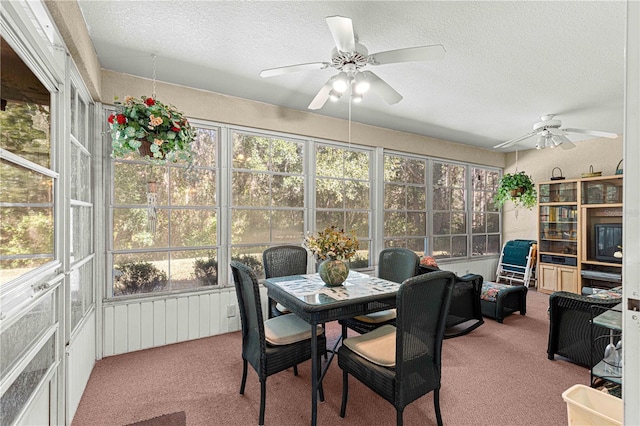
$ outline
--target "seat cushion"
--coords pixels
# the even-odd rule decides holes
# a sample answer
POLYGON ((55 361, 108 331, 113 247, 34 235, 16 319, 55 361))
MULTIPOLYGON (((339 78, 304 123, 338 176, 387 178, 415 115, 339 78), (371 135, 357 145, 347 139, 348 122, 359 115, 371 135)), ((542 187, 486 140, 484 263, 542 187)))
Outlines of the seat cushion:
POLYGON ((280 312, 284 314, 286 314, 290 313, 290 310, 288 308, 283 305, 277 302, 275 308, 280 312))
MULTIPOLYGON (((291 315, 284 315, 272 318, 264 322, 265 338, 268 343, 274 345, 285 345, 290 344, 311 338, 311 329, 310 324, 306 322, 299 317, 293 314, 291 315)), ((323 328, 318 324, 317 329, 317 335, 322 334, 323 328)))
POLYGON ((360 316, 353 317, 356 319, 363 322, 373 324, 383 323, 391 320, 396 318, 396 309, 389 309, 391 310, 386 310, 372 313, 360 316))
POLYGON ((368 333, 358 336, 345 339, 342 343, 352 351, 371 362, 386 367, 395 367, 396 343, 396 327, 389 325, 384 325, 368 333))

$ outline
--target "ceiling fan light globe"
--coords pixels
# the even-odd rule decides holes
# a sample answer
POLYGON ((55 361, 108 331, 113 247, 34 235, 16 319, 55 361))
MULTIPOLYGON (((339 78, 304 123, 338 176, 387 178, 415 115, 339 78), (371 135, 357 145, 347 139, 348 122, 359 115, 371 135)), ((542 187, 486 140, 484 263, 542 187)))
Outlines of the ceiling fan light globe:
POLYGON ((348 87, 348 77, 346 73, 344 72, 340 72, 337 77, 333 82, 333 88, 336 92, 340 93, 344 93, 347 89, 348 87))
POLYGON ((336 90, 331 90, 329 94, 329 98, 332 102, 336 102, 340 99, 341 95, 341 93, 334 91, 336 90))
POLYGON ((361 94, 355 94, 352 96, 352 100, 354 103, 358 103, 362 102, 363 98, 363 95, 361 94))
POLYGON ((355 92, 358 94, 363 94, 367 92, 370 88, 370 83, 367 79, 365 75, 361 73, 357 73, 355 77, 355 92))
POLYGON ((540 150, 545 148, 546 144, 546 139, 545 137, 541 135, 537 140, 536 145, 536 149, 540 150))

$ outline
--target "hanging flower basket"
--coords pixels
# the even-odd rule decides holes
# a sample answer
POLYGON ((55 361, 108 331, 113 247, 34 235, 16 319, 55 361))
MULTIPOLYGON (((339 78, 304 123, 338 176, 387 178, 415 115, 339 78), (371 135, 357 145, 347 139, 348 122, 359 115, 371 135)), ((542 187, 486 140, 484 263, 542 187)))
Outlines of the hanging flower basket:
POLYGON ((137 152, 143 157, 154 164, 179 163, 191 163, 194 155, 191 145, 195 137, 195 132, 191 127, 187 119, 172 105, 166 105, 152 98, 143 96, 137 99, 127 95, 123 103, 116 101, 116 113, 109 115, 108 121, 112 137, 112 158, 124 158, 132 152, 137 152))

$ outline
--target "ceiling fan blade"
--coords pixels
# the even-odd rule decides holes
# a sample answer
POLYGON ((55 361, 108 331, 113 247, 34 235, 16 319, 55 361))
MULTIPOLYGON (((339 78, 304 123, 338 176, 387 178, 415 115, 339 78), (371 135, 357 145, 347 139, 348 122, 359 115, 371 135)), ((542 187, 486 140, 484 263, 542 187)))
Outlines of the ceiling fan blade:
POLYGON ((497 145, 492 148, 496 149, 499 148, 508 147, 517 143, 524 140, 534 136, 538 133, 534 131, 528 134, 512 139, 497 145))
POLYGON ((567 140, 563 142, 560 146, 562 149, 566 150, 575 148, 576 146, 574 143, 567 138, 567 140))
POLYGON ((296 72, 310 70, 324 69, 330 66, 330 64, 326 62, 315 62, 313 63, 309 63, 293 65, 263 70, 260 72, 260 76, 264 78, 276 76, 278 75, 296 72))
POLYGON ((326 20, 335 43, 338 50, 344 52, 351 52, 355 51, 355 37, 353 29, 352 19, 340 16, 332 16, 326 18, 326 20))
POLYGON ((362 72, 364 76, 370 84, 371 88, 370 90, 376 93, 383 98, 386 103, 391 104, 395 104, 401 101, 404 98, 400 94, 383 80, 374 73, 369 71, 362 72))
POLYGON ((309 105, 307 109, 316 110, 321 109, 329 98, 329 94, 332 89, 332 83, 333 77, 331 77, 320 90, 309 105))
POLYGON ((381 52, 369 55, 369 60, 372 65, 379 65, 393 63, 417 61, 439 60, 444 58, 446 51, 442 45, 436 45, 424 46, 399 49, 381 52))
POLYGON ((565 132, 572 133, 576 133, 589 135, 601 137, 611 138, 615 138, 618 136, 617 134, 608 132, 591 130, 580 129, 570 128, 563 128, 559 130, 561 130, 565 132))

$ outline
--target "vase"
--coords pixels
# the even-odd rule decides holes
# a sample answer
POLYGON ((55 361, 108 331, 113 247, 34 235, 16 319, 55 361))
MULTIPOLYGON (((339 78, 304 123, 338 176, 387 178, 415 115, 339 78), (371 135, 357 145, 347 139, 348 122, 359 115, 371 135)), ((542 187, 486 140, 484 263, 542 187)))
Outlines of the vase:
POLYGON ((321 262, 318 267, 318 270, 320 277, 325 284, 330 287, 341 285, 347 278, 349 271, 349 267, 347 263, 341 260, 333 259, 329 258, 321 262))

